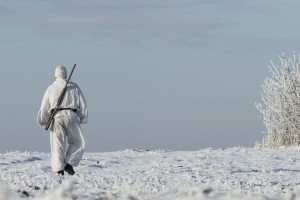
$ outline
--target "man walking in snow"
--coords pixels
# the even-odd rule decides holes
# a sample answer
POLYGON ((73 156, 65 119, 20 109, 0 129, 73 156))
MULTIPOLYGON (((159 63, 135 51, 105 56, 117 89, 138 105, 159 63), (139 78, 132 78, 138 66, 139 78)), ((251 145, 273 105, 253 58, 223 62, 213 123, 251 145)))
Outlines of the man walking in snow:
MULTIPOLYGON (((72 166, 78 166, 84 152, 85 144, 81 128, 81 124, 87 123, 88 119, 88 113, 86 101, 78 85, 70 81, 68 85, 62 101, 58 108, 54 118, 49 128, 50 130, 51 160, 52 170, 64 176, 64 171, 71 175, 76 174, 72 166)), ((66 83, 67 75, 67 71, 65 67, 61 65, 58 65, 55 70, 55 75, 56 79, 47 89, 44 95, 40 109, 37 118, 38 123, 41 127, 45 128, 50 115, 53 110, 56 107, 58 99, 66 83)))

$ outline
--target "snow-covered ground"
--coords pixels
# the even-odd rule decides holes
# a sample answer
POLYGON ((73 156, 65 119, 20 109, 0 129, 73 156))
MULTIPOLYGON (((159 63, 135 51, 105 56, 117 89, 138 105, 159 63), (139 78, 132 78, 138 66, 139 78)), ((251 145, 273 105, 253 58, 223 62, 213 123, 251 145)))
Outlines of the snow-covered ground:
POLYGON ((86 199, 91 200, 126 199, 130 200, 141 199, 150 199, 161 200, 168 199, 223 200, 234 199, 238 200, 277 199, 295 200, 300 198, 300 149, 277 149, 243 148, 237 147, 226 149, 207 149, 196 151, 166 151, 162 150, 152 151, 136 150, 136 149, 104 153, 86 153, 80 165, 75 168, 76 174, 72 176, 67 175, 63 177, 52 172, 50 165, 50 154, 35 152, 11 152, 0 154, 0 200, 31 199, 56 200, 65 199, 86 199))

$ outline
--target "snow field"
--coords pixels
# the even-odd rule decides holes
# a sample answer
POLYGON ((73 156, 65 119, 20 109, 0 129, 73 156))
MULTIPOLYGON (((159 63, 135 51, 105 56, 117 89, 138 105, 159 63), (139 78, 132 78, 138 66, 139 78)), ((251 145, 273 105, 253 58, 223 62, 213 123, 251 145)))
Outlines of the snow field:
POLYGON ((226 149, 205 149, 197 151, 166 151, 162 150, 148 151, 134 149, 121 151, 101 153, 86 153, 79 166, 75 168, 76 174, 72 176, 67 175, 63 177, 51 171, 50 160, 50 154, 37 152, 11 152, 0 154, 0 196, 0 200, 31 199, 54 200, 81 199, 103 199, 126 199, 130 200, 145 199, 161 200, 165 199, 226 200, 232 199, 255 200, 259 199, 270 200, 300 200, 300 149, 277 149, 245 148, 238 147, 226 149))

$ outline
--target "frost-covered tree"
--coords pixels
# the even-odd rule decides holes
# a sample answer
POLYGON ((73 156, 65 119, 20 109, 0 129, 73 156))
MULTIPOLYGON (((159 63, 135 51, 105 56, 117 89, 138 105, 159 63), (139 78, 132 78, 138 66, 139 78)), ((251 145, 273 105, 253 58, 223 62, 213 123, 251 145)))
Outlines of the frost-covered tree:
POLYGON ((300 55, 295 54, 291 57, 283 53, 280 57, 281 65, 277 66, 271 61, 269 67, 272 76, 266 78, 262 86, 262 102, 256 105, 262 116, 267 132, 263 142, 265 146, 269 147, 292 146, 298 146, 300 143, 300 61, 300 55))

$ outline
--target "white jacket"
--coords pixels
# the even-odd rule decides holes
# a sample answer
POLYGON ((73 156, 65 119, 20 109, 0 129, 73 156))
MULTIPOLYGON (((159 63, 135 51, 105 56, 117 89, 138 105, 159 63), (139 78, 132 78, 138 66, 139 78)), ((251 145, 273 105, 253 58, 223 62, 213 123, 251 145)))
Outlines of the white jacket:
MULTIPOLYGON (((37 120, 38 124, 42 127, 45 127, 49 118, 51 109, 54 109, 57 103, 59 97, 67 81, 57 78, 47 89, 44 95, 40 109, 38 113, 37 120)), ((78 85, 70 81, 68 85, 67 89, 61 104, 58 108, 71 108, 77 110, 77 115, 79 118, 81 124, 87 123, 88 119, 88 111, 86 101, 78 85)), ((55 117, 67 117, 74 111, 61 111, 56 114, 55 117)))

